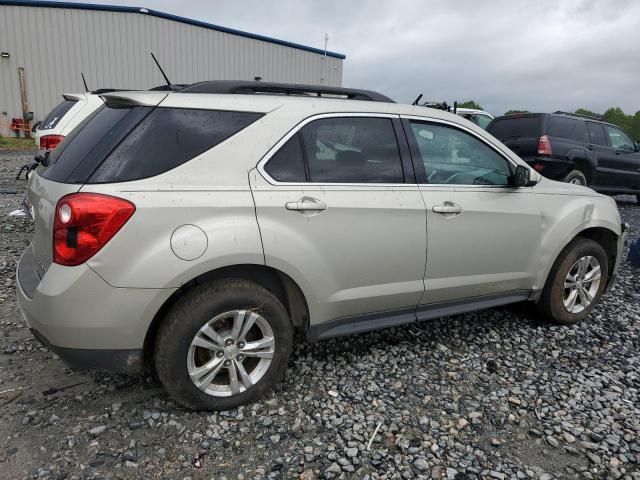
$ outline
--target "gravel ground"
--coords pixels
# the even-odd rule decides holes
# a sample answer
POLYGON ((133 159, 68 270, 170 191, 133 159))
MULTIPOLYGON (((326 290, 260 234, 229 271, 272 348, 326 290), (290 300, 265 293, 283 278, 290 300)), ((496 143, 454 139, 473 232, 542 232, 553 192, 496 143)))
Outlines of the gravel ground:
MULTIPOLYGON (((567 328, 543 324, 523 306, 494 309, 421 324, 310 345, 301 342, 295 349, 285 381, 265 400, 236 410, 211 414, 184 410, 168 399, 156 380, 73 371, 33 339, 24 324, 15 301, 15 266, 21 252, 29 243, 32 228, 24 218, 6 216, 20 204, 24 185, 11 179, 19 166, 30 157, 23 154, 0 154, 0 393, 0 478, 150 478, 205 479, 298 478, 393 479, 397 478, 486 479, 618 478, 640 480, 640 271, 624 262, 617 286, 610 291, 587 321, 567 328)), ((632 225, 632 239, 640 232, 640 208, 631 197, 618 197, 622 217, 632 225)))

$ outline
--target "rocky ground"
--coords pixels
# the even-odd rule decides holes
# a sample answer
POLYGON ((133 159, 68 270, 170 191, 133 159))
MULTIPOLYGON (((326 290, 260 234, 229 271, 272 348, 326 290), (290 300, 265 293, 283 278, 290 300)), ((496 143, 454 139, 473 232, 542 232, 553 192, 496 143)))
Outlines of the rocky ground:
MULTIPOLYGON (((216 413, 190 412, 170 401, 154 378, 136 379, 102 373, 86 373, 72 370, 35 341, 24 324, 15 301, 15 266, 21 252, 28 244, 32 229, 26 218, 6 216, 19 206, 24 186, 11 178, 29 155, 0 153, 0 478, 95 479, 99 478, 284 479, 342 478, 360 479, 425 478, 462 480, 467 479, 640 478, 640 270, 624 262, 617 286, 607 294, 588 321, 569 327, 548 326, 522 306, 489 310, 421 324, 310 345, 301 342, 294 352, 285 381, 263 401, 236 410, 216 413)), ((632 239, 640 233, 640 208, 631 197, 617 199, 623 219, 632 225, 632 239)))

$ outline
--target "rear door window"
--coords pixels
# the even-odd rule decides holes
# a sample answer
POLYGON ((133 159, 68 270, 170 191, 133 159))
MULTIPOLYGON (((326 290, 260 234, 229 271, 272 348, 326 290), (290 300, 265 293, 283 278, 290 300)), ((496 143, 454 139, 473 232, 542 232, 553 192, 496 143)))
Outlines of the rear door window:
POLYGON ((316 120, 304 126, 301 132, 310 181, 318 183, 403 183, 404 179, 399 148, 392 122, 390 118, 376 118, 350 117, 348 118, 332 118, 316 120))
POLYGON ((618 149, 625 150, 634 151, 634 145, 632 141, 628 135, 618 128, 607 125, 606 130, 611 146, 618 149))
POLYGON ((268 162, 265 167, 265 171, 275 180, 281 182, 294 182, 298 183, 307 181, 303 155, 302 146, 299 133, 297 133, 286 142, 268 162))
POLYGON ((58 123, 63 116, 77 103, 77 100, 65 100, 57 105, 45 118, 39 128, 39 130, 47 130, 55 128, 58 123))
POLYGON ((496 119, 489 126, 488 130, 492 135, 501 140, 505 140, 523 138, 538 138, 541 134, 543 117, 539 116, 515 116, 513 117, 507 117, 496 119))
POLYGON ((607 146, 608 144, 604 128, 603 128, 602 124, 593 123, 591 122, 587 122, 587 125, 590 137, 590 143, 603 146, 607 146))

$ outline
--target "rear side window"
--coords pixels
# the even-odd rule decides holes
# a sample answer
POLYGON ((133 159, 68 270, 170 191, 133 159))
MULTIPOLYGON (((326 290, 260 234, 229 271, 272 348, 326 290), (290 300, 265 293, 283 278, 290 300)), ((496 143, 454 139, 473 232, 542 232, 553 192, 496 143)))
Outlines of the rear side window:
POLYGON ((246 127, 263 115, 258 113, 170 108, 156 108, 116 147, 90 178, 89 183, 100 183, 128 181, 154 176, 174 168, 184 163, 220 143, 246 127))
POLYGON ((551 116, 549 123, 548 134, 552 136, 564 138, 574 138, 574 133, 577 128, 579 131, 579 126, 582 122, 575 119, 556 116, 551 116))
POLYGON ((607 146, 608 145, 604 128, 601 124, 599 124, 588 122, 587 125, 590 137, 590 141, 592 144, 599 145, 607 146))
POLYGON ((309 173, 309 181, 319 183, 403 183, 404 179, 399 149, 391 118, 376 118, 346 117, 316 120, 304 126, 301 131, 304 151, 309 173))
POLYGON ((509 117, 500 118, 493 121, 488 130, 493 136, 501 140, 524 138, 538 138, 541 134, 543 117, 539 116, 528 116, 522 117, 514 116, 513 118, 509 117))
POLYGON ((135 180, 160 174, 185 162, 223 141, 258 119, 262 114, 246 112, 143 107, 114 107, 104 106, 75 129, 51 154, 49 167, 43 173, 44 177, 54 181, 68 183, 105 183, 135 180))
POLYGON ((59 121, 77 102, 77 100, 65 100, 56 106, 45 118, 39 128, 39 130, 47 130, 55 128, 59 121))

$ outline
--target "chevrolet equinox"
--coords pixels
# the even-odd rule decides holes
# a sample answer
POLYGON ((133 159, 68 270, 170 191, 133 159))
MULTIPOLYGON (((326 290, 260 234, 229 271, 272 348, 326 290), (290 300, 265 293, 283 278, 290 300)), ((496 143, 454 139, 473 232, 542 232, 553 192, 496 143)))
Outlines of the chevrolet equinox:
POLYGON ((528 300, 536 305, 542 315, 560 324, 578 322, 590 313, 616 274, 625 236, 614 200, 581 186, 555 182, 541 176, 491 135, 460 116, 433 109, 397 104, 381 94, 361 90, 254 82, 217 81, 193 84, 178 92, 116 92, 104 94, 104 104, 73 131, 30 176, 24 209, 35 219, 34 236, 18 265, 18 301, 33 334, 71 365, 135 373, 149 362, 172 398, 193 409, 228 409, 252 401, 275 385, 285 370, 295 337, 314 341, 528 300))

